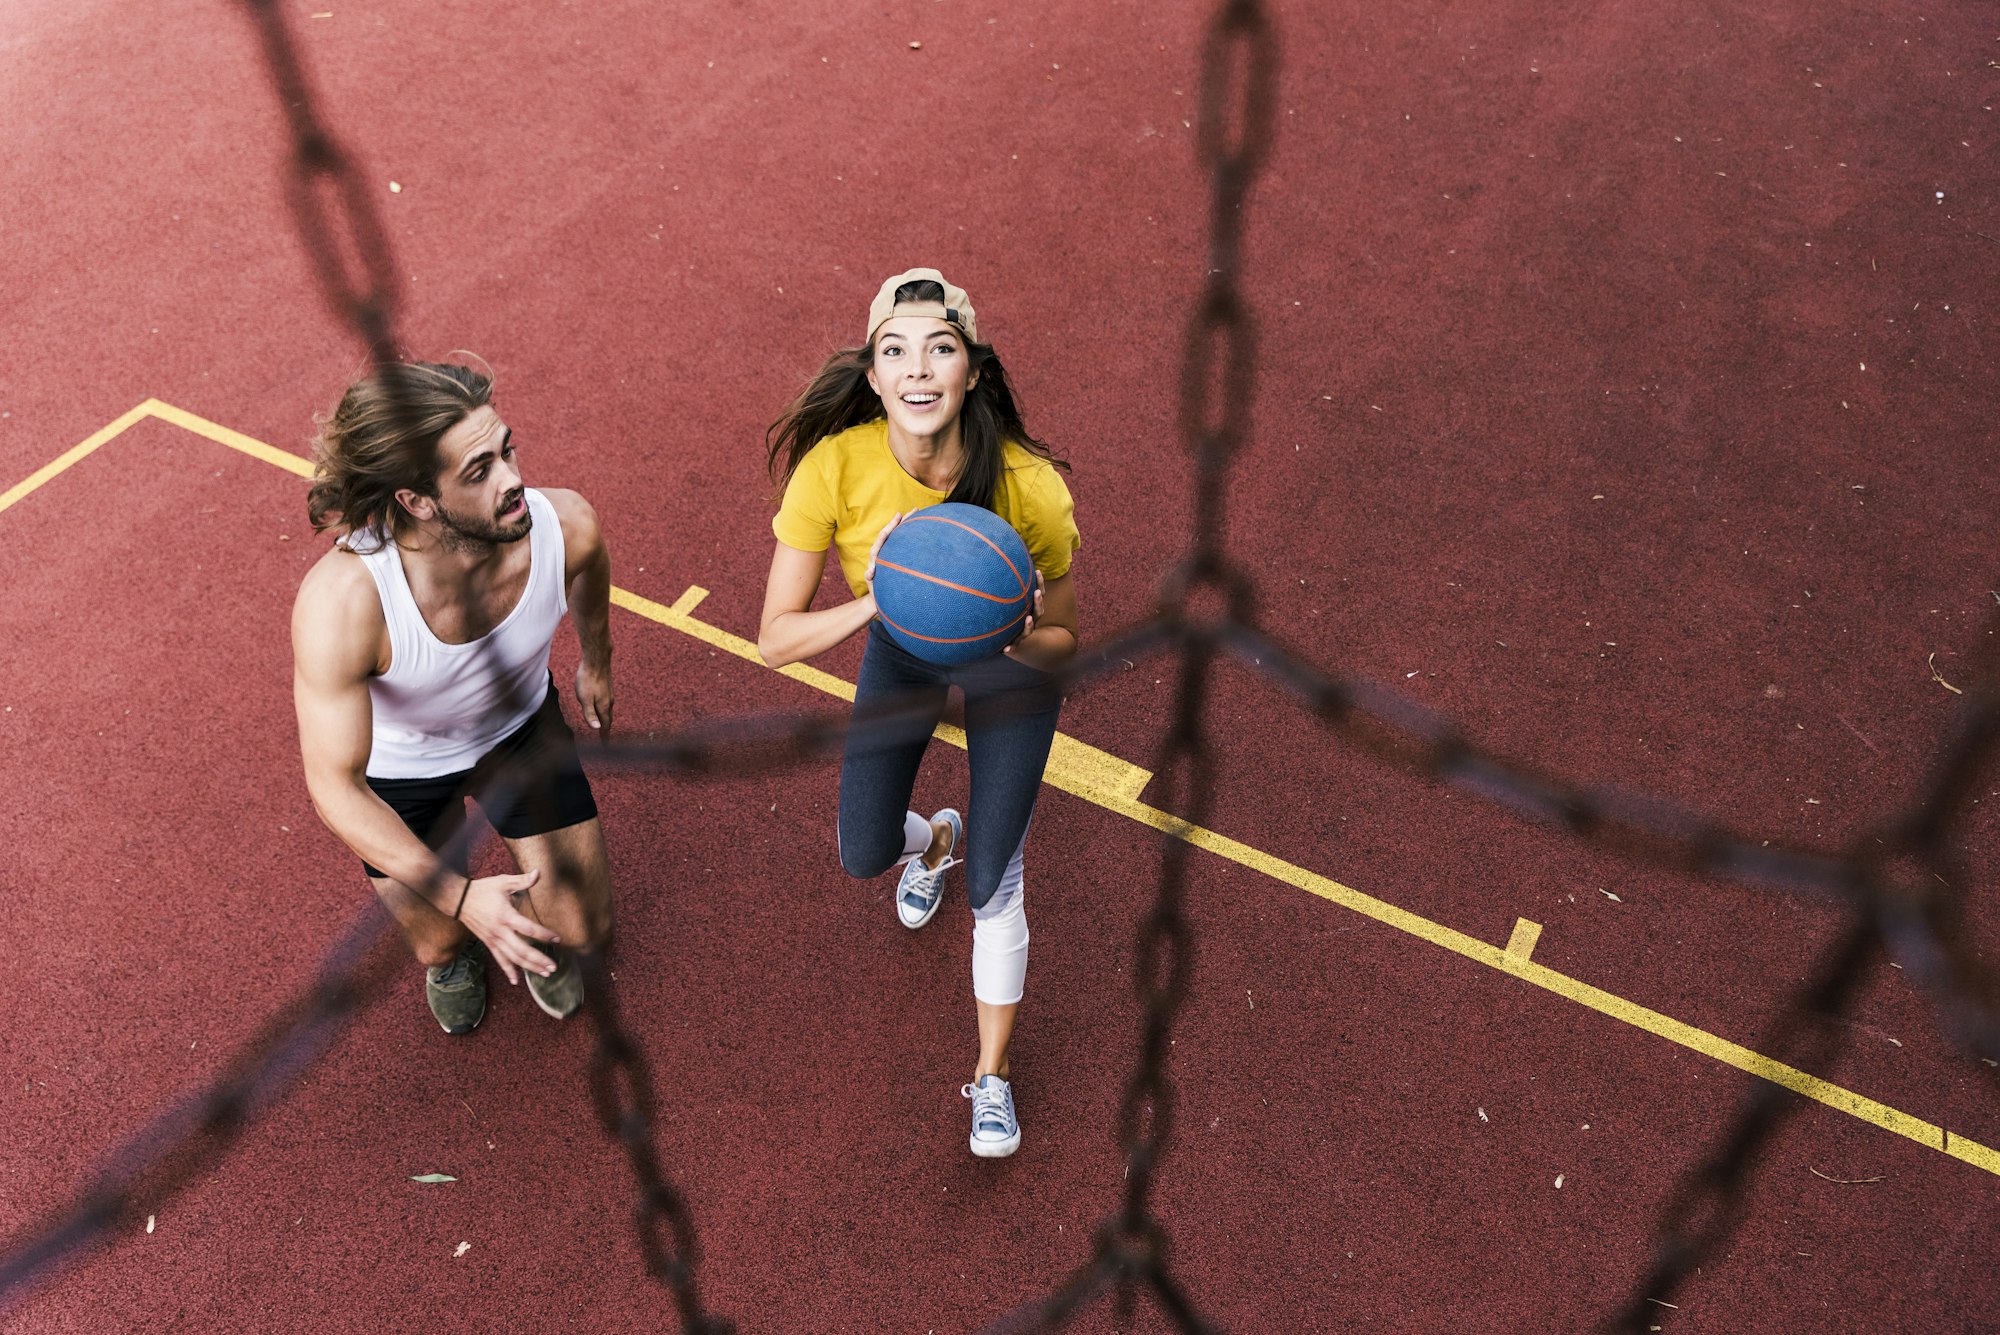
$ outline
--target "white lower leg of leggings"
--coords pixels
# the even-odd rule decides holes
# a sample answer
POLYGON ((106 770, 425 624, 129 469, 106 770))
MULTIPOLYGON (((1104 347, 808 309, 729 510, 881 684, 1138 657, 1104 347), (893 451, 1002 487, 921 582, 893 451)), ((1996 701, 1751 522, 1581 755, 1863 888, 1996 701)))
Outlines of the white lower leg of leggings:
POLYGON ((1023 864, 1026 836, 1025 831, 992 897, 984 907, 974 912, 972 959, 973 988, 977 1001, 992 1005, 1013 1005, 1023 997, 1030 937, 1025 912, 1023 864))
POLYGON ((934 833, 930 822, 913 811, 906 811, 904 826, 904 852, 894 865, 901 866, 925 852, 929 848, 934 833))

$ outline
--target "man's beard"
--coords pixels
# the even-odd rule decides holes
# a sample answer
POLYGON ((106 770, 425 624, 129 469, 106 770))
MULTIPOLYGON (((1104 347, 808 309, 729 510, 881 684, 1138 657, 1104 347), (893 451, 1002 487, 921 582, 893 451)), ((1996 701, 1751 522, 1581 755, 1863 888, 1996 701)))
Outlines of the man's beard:
MULTIPOLYGON (((455 514, 440 503, 436 506, 440 525, 440 543, 445 550, 458 552, 473 551, 515 542, 528 535, 532 526, 532 508, 525 508, 518 519, 503 522, 495 516, 474 517, 455 514)), ((524 492, 517 491, 506 498, 500 508, 502 513, 523 498, 524 492)))

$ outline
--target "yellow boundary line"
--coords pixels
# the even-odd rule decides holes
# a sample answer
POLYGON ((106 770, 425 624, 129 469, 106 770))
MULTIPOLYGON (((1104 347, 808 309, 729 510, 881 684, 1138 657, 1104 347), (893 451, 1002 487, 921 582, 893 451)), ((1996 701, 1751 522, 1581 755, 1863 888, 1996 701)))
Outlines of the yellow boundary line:
MULTIPOLYGON (((1563 998, 1996 1175, 2000 1175, 2000 1152, 1532 961, 1542 928, 1538 923, 1518 918, 1506 946, 1497 947, 1155 808, 1138 800, 1152 774, 1110 754, 1059 733, 1044 780, 1049 784, 1247 868, 1310 893, 1405 934, 1507 974, 1563 998)), ((143 419, 157 418, 305 478, 311 474, 311 462, 154 399, 150 398, 0 495, 0 511, 6 510, 143 419)), ((754 643, 697 619, 693 613, 708 591, 692 586, 669 606, 616 587, 611 601, 638 615, 761 666, 754 643)), ((800 663, 777 670, 784 675, 838 698, 853 700, 853 684, 800 663)), ((937 734, 963 748, 964 732, 945 724, 937 734)))

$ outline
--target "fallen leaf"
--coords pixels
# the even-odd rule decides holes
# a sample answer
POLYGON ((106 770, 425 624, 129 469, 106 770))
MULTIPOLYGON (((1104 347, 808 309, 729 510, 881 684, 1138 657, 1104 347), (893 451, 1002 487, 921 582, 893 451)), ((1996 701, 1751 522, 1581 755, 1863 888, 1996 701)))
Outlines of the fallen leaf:
POLYGON ((429 1184, 451 1182, 457 1181, 456 1177, 438 1173, 428 1173, 428 1174, 413 1176, 409 1180, 416 1182, 429 1184))
POLYGON ((1809 1171, 1814 1175, 1830 1182, 1845 1185, 1867 1184, 1883 1181, 1884 1177, 1878 1176, 1862 1179, 1843 1179, 1835 1178, 1809 1167, 1809 1171))
POLYGON ((1935 652, 1927 657, 1927 664, 1930 668, 1932 679, 1949 690, 1956 694, 1963 694, 1962 690, 1945 680, 1936 670, 1934 664, 1935 652))
POLYGON ((1614 893, 1600 887, 1598 892, 1604 895, 1613 902, 1623 902, 1620 896, 1614 893))

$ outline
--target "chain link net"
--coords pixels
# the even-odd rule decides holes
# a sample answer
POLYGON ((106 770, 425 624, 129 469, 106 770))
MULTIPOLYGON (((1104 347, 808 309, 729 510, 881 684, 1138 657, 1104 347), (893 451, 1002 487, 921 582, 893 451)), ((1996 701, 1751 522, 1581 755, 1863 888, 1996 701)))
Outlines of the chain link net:
MULTIPOLYGON (((1766 1040, 1772 1055, 1802 1070, 1822 1069, 1840 1050, 1839 1022, 1885 948, 1929 991, 1951 1036, 1980 1057, 2000 1062, 2000 1017, 1992 981, 1960 929, 1966 882, 1955 851, 1972 802, 2000 744, 2000 673, 1988 650, 1927 786, 1896 825, 1839 854, 1757 839, 1657 799, 1572 785, 1484 749, 1452 723, 1373 683, 1317 668, 1257 626, 1254 580, 1228 559, 1224 520, 1231 464, 1249 440, 1256 327, 1242 289, 1246 203, 1272 143, 1278 60, 1276 34, 1259 0, 1221 0, 1203 37, 1196 144, 1210 186, 1207 276, 1189 324, 1180 387, 1180 432, 1195 466, 1193 547, 1163 582, 1155 615, 1071 662, 1059 678, 1073 692, 1122 662, 1165 650, 1178 658, 1172 722, 1154 765, 1160 807, 1169 813, 1156 896, 1137 929, 1134 982, 1141 1018, 1137 1060, 1119 1106, 1118 1135, 1126 1166, 1122 1195, 1081 1266, 1050 1294, 994 1321, 988 1334, 1057 1329, 1108 1290, 1125 1324, 1142 1298, 1182 1332, 1215 1332, 1171 1269, 1169 1231, 1151 1201, 1175 1125, 1176 1096, 1167 1061, 1195 968, 1195 934, 1185 912, 1193 831, 1210 816, 1215 763, 1205 717, 1216 660, 1227 656, 1286 686, 1332 735, 1388 763, 1631 860, 1696 876, 1827 900, 1852 915, 1766 1040)), ((78 1200, 0 1251, 0 1308, 212 1165, 395 976, 403 958, 386 914, 371 904, 329 951, 312 986, 263 1027, 206 1089, 169 1109, 111 1154, 78 1200)), ((326 128, 277 0, 245 0, 291 140, 287 198, 325 300, 377 365, 396 360, 399 287, 386 233, 354 161, 326 128)), ((657 1141, 656 1085, 643 1048, 624 1024, 608 959, 585 955, 586 1009, 596 1040, 586 1076, 598 1123, 627 1160, 638 1191, 632 1230, 648 1274, 667 1286, 687 1335, 729 1335, 735 1324, 702 1305, 695 1276, 700 1246, 691 1207, 668 1175, 657 1141)), ((1606 1331, 1643 1333, 1738 1225, 1760 1153, 1800 1097, 1758 1079, 1713 1151, 1686 1171, 1657 1219, 1655 1255, 1628 1302, 1605 1319, 1606 1331)), ((855 727, 844 713, 735 718, 592 749, 592 768, 698 780, 825 762, 855 727)), ((502 801, 537 777, 525 769, 502 776, 491 797, 502 801)), ((466 826, 441 851, 433 892, 470 835, 466 826)), ((859 727, 893 736, 906 714, 893 709, 859 727)))

